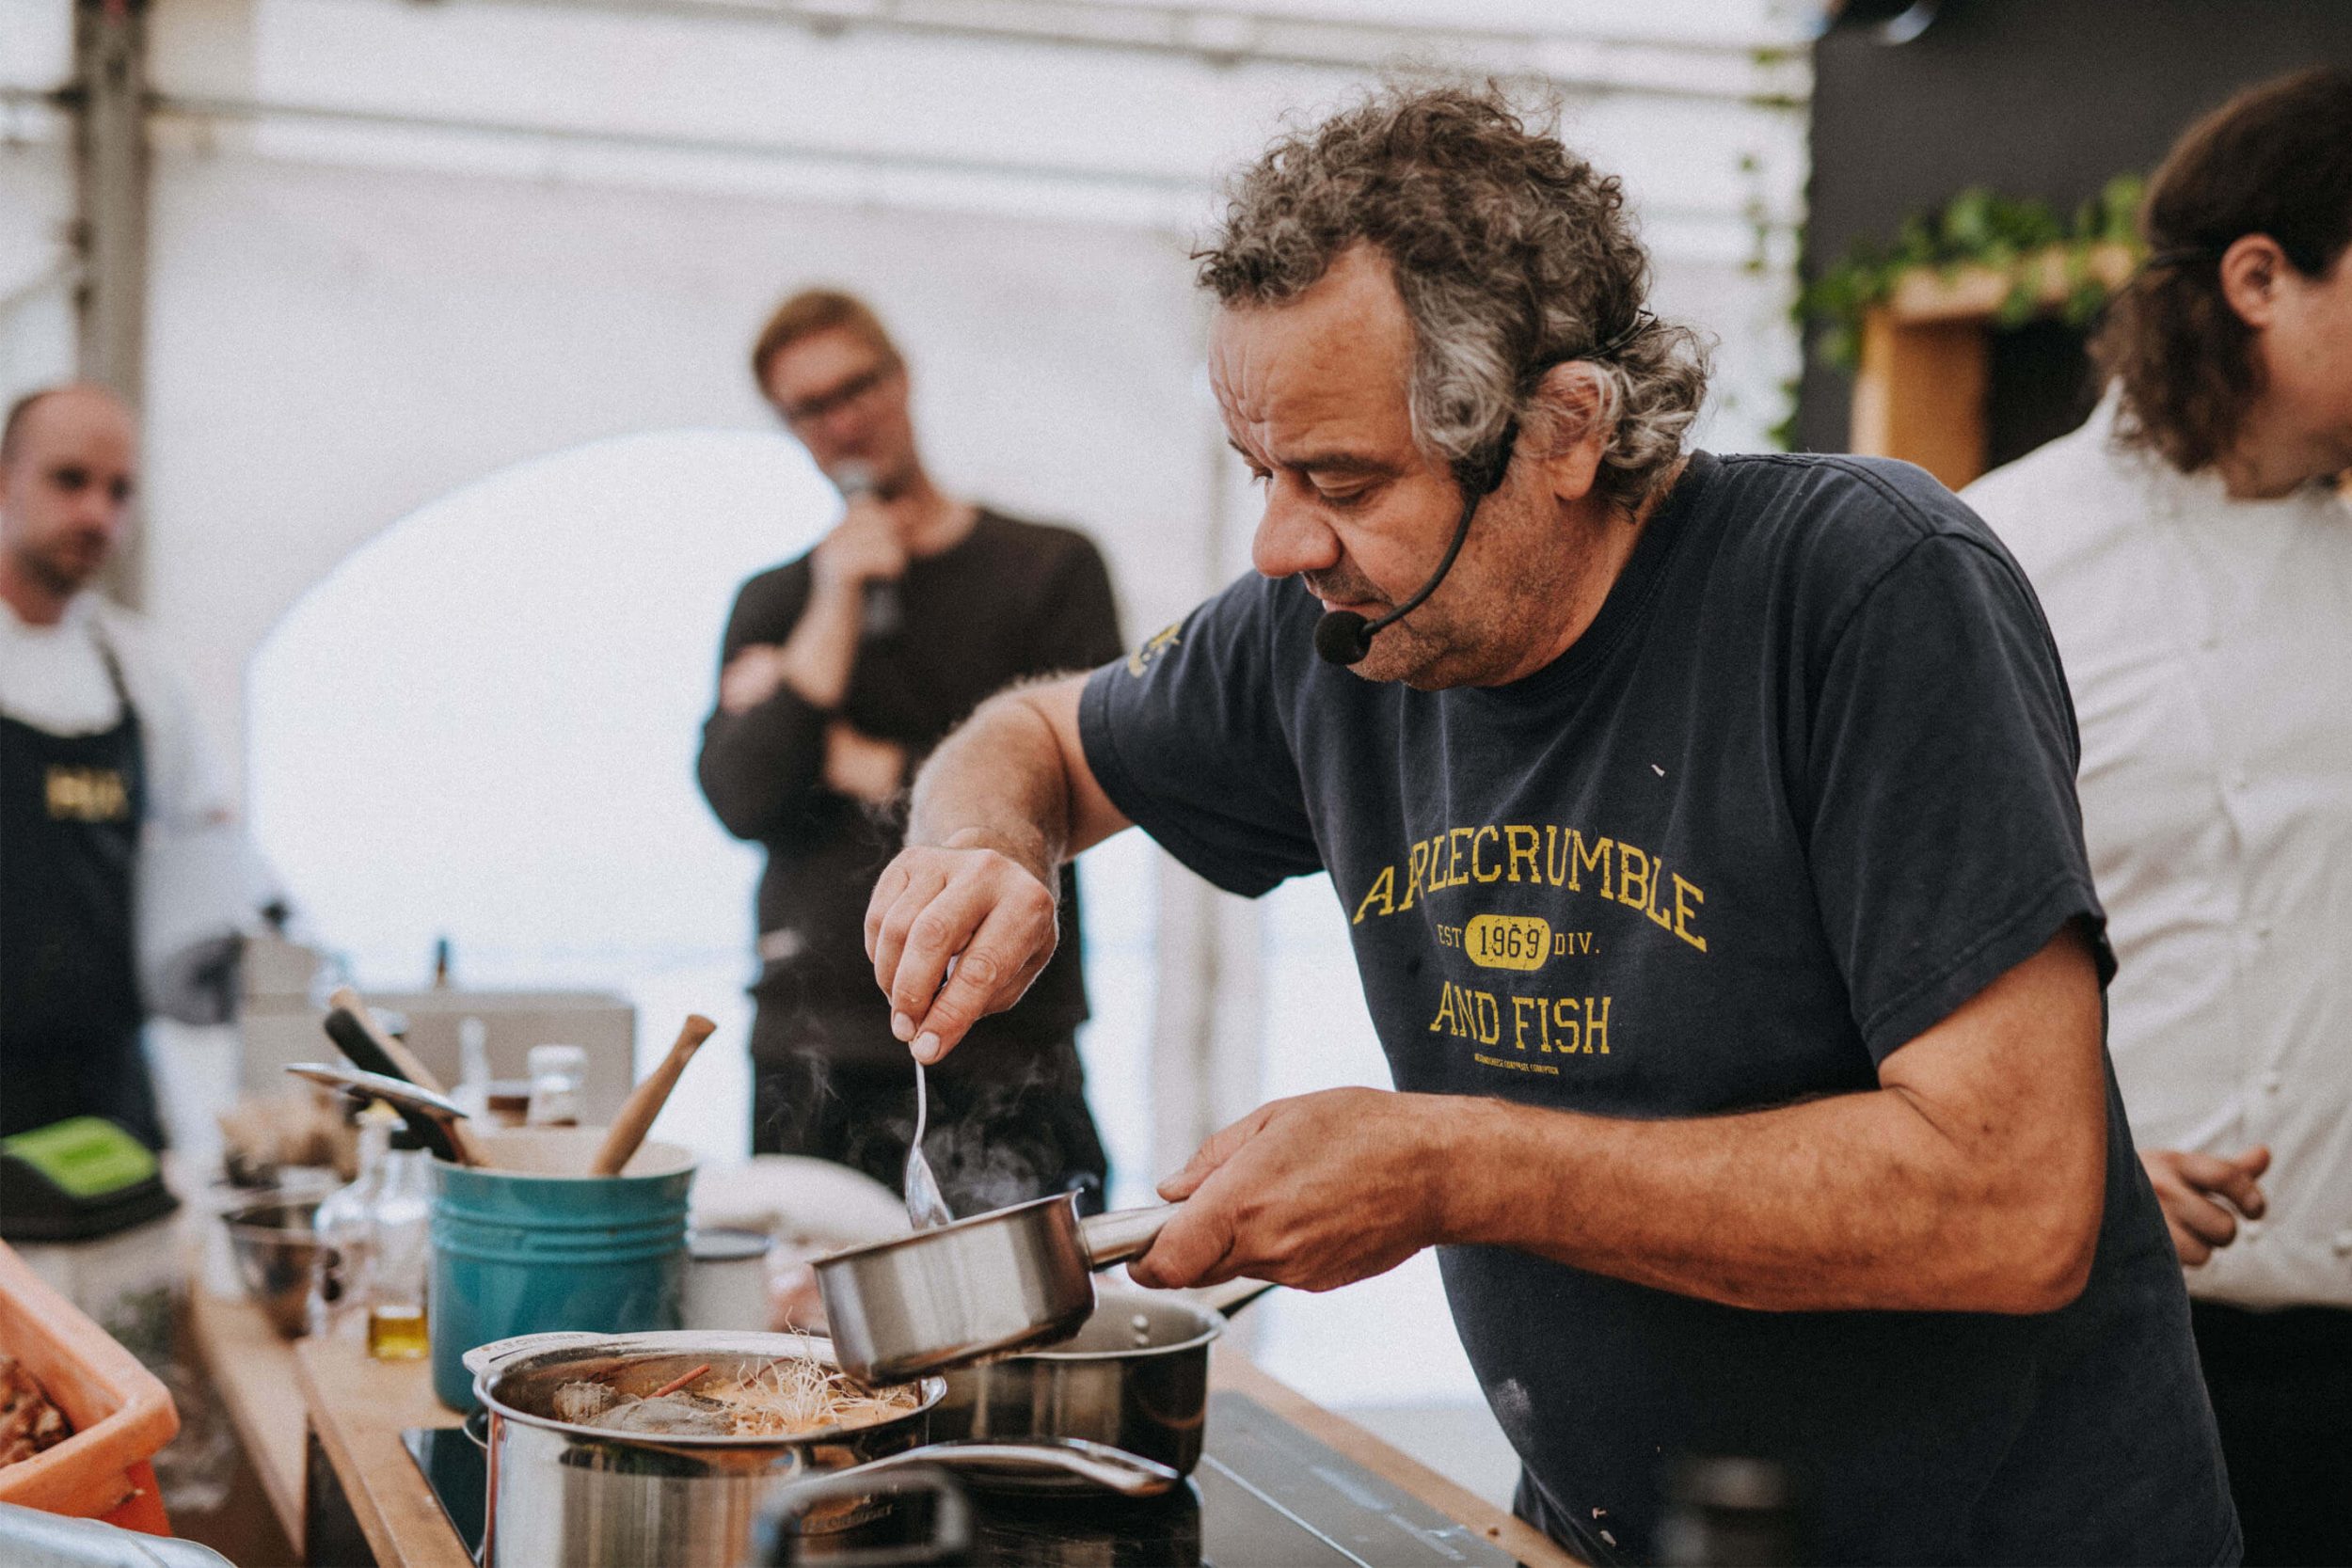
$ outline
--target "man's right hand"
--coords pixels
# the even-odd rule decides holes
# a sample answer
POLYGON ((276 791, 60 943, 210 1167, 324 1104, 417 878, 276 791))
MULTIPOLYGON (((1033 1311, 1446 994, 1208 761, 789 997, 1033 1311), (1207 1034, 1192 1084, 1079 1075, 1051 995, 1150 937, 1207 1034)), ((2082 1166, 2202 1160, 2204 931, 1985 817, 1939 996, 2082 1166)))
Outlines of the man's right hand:
POLYGON ((908 847, 884 869, 869 903, 864 932, 878 983, 890 1000, 893 1031, 922 1063, 936 1062, 982 1017, 1012 1006, 1052 957, 1057 942, 1057 896, 1051 875, 993 847, 908 847))
POLYGON ((2180 1259, 2188 1268, 2205 1263, 2217 1249, 2229 1245, 2237 1235, 2238 1223, 2231 1209, 2249 1219, 2260 1219, 2267 1206, 2258 1180, 2270 1164, 2270 1151, 2262 1145, 2227 1157, 2170 1149, 2142 1150, 2141 1159, 2156 1193, 2180 1259))
POLYGON ((871 495, 861 495, 850 502, 841 522, 817 546, 810 558, 815 588, 820 593, 856 593, 870 581, 897 579, 905 573, 909 558, 890 504, 871 495))

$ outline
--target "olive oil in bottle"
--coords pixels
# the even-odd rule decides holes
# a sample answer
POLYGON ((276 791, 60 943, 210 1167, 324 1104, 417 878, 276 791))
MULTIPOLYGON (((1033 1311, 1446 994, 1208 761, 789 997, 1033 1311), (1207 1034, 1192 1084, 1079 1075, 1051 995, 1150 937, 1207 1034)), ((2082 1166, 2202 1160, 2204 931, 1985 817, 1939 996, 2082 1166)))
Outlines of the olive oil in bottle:
POLYGON ((371 1307, 367 1325, 367 1342, 370 1354, 380 1360, 419 1360, 429 1354, 429 1344, 425 1310, 421 1305, 378 1303, 371 1307))

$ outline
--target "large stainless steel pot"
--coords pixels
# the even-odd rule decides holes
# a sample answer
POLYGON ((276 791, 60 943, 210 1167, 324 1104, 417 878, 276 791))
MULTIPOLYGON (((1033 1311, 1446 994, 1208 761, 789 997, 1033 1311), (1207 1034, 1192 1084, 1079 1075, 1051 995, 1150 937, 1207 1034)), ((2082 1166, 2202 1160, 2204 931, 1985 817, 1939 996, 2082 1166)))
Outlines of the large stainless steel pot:
MULTIPOLYGON (((946 1394, 930 1415, 932 1437, 1020 1442, 1040 1439, 1085 1439, 1155 1461, 1184 1476, 1198 1464, 1205 1435, 1210 1348, 1232 1316, 1275 1287, 1267 1282, 1245 1279, 1191 1293, 1110 1288, 1099 1291, 1096 1308, 1072 1338, 1057 1346, 946 1373, 946 1394)), ((1061 1476, 1040 1474, 993 1480, 992 1485, 1046 1492, 1068 1489, 1061 1476)))
MULTIPOLYGON (((488 1487, 484 1568, 734 1568, 750 1560, 760 1505, 778 1485, 928 1463, 1007 1474, 1044 1465, 1130 1495, 1148 1495, 1178 1484, 1173 1470, 1089 1444, 927 1443, 930 1413, 946 1392, 939 1378, 921 1380, 915 1408, 871 1424, 772 1439, 640 1435, 568 1422, 554 1415, 556 1387, 590 1377, 628 1393, 645 1395, 706 1362, 720 1375, 753 1370, 780 1356, 805 1354, 834 1365, 832 1347, 824 1338, 802 1335, 675 1331, 624 1335, 541 1334, 496 1342, 467 1353, 477 1399, 487 1413, 488 1487)), ((879 1515, 888 1497, 879 1489, 833 1497, 810 1528, 849 1528, 879 1515)))
POLYGON ((895 1383, 1057 1342, 1074 1334, 1095 1307, 1091 1271, 1143 1256, 1178 1207, 1171 1204, 1079 1218, 1074 1194, 1060 1194, 820 1258, 813 1264, 841 1367, 868 1385, 895 1383))

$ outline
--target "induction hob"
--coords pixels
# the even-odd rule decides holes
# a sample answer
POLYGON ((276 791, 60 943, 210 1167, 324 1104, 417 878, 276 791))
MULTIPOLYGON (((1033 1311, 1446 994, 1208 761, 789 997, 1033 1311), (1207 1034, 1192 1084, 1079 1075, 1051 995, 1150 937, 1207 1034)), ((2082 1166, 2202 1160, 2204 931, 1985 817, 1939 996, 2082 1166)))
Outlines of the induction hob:
MULTIPOLYGON (((1167 1497, 1149 1500, 1016 1498, 973 1492, 974 1539, 968 1560, 977 1564, 1092 1564, 1164 1568, 1510 1568, 1517 1560, 1486 1539, 1372 1473, 1242 1393, 1219 1392, 1211 1396, 1205 1452, 1186 1485, 1167 1497)), ((458 1428, 407 1430, 403 1439, 469 1551, 479 1554, 485 1484, 485 1453, 458 1428)))

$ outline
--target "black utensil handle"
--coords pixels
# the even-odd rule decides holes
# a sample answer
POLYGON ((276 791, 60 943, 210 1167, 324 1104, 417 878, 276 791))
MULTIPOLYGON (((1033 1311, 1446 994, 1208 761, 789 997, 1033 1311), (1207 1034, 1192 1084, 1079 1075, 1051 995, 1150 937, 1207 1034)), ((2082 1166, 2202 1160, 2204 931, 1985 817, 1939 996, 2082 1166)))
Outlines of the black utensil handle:
MULTIPOLYGON (((381 1048, 348 1009, 340 1007, 329 1010, 324 1022, 325 1032, 357 1069, 406 1083, 410 1081, 396 1062, 381 1048)), ((421 1140, 427 1151, 453 1164, 464 1164, 451 1137, 442 1125, 421 1112, 396 1106, 407 1130, 421 1140)))
POLYGON ((411 1081, 391 1056, 381 1048, 356 1017, 346 1008, 337 1007, 327 1013, 324 1022, 325 1031, 342 1053, 359 1069, 405 1082, 411 1081))

